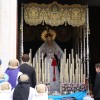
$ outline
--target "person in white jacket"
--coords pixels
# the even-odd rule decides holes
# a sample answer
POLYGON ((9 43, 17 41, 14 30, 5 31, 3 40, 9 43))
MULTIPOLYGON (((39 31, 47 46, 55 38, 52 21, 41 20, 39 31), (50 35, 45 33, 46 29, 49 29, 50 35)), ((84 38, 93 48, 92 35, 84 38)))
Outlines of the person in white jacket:
POLYGON ((82 99, 85 100, 93 100, 95 99, 91 97, 90 94, 86 93, 88 94, 82 99))
POLYGON ((12 90, 11 96, 12 100, 32 100, 32 98, 35 100, 35 89, 31 87, 30 86, 30 80, 28 76, 29 75, 23 74, 21 75, 20 75, 18 79, 18 83, 16 87, 12 90))
MULTIPOLYGON (((48 89, 46 85, 44 84, 38 84, 37 86, 36 84, 35 91, 36 91, 35 96, 35 100, 48 100, 48 89)), ((33 98, 32 100, 34 100, 33 98)))
POLYGON ((10 99, 11 89, 11 84, 8 82, 2 82, 0 85, 0 100, 11 100, 13 99, 10 99))

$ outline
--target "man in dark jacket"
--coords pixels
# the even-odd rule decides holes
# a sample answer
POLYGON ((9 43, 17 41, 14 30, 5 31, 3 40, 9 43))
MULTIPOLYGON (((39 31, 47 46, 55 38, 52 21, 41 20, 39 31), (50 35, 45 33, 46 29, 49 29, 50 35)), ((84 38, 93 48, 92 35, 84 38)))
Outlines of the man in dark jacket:
POLYGON ((19 68, 20 68, 20 70, 23 74, 27 74, 29 76, 30 80, 30 86, 34 88, 35 88, 36 82, 36 73, 34 67, 30 66, 28 63, 29 59, 30 59, 28 54, 24 54, 22 57, 22 59, 23 63, 21 64, 19 68))
POLYGON ((94 100, 100 100, 100 63, 97 63, 95 66, 96 72, 97 72, 96 76, 93 90, 94 100))

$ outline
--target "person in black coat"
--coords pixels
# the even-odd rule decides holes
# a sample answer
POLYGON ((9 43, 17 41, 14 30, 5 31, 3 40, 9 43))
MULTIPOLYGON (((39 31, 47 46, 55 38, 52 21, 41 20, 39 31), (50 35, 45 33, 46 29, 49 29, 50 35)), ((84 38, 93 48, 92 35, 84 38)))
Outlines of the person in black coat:
POLYGON ((23 63, 19 66, 20 70, 23 74, 27 74, 29 76, 30 80, 30 86, 34 88, 35 88, 36 82, 36 73, 34 67, 30 66, 28 63, 29 59, 30 59, 28 54, 24 54, 22 57, 22 59, 23 63))
POLYGON ((95 66, 96 72, 97 72, 94 85, 93 92, 94 100, 100 100, 100 63, 97 63, 95 66))

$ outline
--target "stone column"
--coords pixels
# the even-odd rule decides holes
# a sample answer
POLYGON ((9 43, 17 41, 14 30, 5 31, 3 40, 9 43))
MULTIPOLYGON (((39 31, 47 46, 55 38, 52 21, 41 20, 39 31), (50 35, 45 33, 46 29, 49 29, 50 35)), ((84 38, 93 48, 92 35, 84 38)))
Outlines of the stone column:
POLYGON ((17 0, 0 0, 0 58, 2 61, 2 65, 1 65, 4 71, 5 71, 5 70, 8 66, 9 59, 16 58, 16 48, 17 42, 16 44, 17 38, 16 39, 17 33, 17 0))

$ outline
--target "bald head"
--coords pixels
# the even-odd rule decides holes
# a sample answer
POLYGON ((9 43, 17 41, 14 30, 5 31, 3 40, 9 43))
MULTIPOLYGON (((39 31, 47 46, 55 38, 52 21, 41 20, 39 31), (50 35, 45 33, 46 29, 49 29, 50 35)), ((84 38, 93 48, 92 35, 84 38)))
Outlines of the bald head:
POLYGON ((47 88, 45 84, 40 84, 36 85, 36 91, 39 93, 45 93, 47 90, 47 88))
POLYGON ((29 81, 29 79, 28 75, 24 74, 22 74, 22 76, 21 74, 19 78, 20 82, 25 82, 29 81))
POLYGON ((0 87, 1 87, 1 90, 9 90, 10 89, 10 85, 9 82, 3 82, 0 87))
POLYGON ((9 65, 12 66, 18 66, 19 65, 19 61, 16 59, 12 59, 9 61, 9 65))

